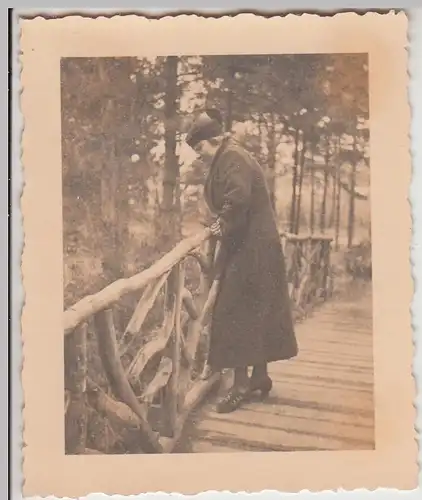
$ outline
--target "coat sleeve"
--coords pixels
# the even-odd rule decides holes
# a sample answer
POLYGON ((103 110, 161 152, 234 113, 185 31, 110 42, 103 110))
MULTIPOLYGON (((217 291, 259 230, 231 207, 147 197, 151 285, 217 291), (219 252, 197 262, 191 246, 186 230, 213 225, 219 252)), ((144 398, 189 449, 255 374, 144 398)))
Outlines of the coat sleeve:
POLYGON ((247 223, 252 188, 251 169, 242 159, 231 159, 223 166, 222 173, 223 205, 218 214, 218 217, 223 238, 230 235, 233 231, 238 230, 247 223))

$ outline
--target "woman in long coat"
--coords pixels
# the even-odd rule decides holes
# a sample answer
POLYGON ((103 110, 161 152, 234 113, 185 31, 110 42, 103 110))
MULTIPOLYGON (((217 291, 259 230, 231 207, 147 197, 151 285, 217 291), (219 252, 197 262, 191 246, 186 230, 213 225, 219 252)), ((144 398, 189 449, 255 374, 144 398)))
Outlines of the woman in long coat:
POLYGON ((186 141, 209 167, 204 191, 205 201, 217 218, 211 228, 213 234, 221 240, 220 258, 216 265, 220 285, 212 316, 210 345, 208 362, 212 371, 219 371, 225 368, 234 368, 234 384, 217 405, 217 412, 229 412, 234 410, 254 392, 259 391, 264 398, 273 386, 267 370, 267 363, 296 357, 298 351, 290 305, 283 252, 263 170, 254 158, 234 140, 224 135, 222 117, 218 111, 211 109, 200 114, 186 137, 186 141), (249 365, 253 367, 251 378, 247 377, 249 365))

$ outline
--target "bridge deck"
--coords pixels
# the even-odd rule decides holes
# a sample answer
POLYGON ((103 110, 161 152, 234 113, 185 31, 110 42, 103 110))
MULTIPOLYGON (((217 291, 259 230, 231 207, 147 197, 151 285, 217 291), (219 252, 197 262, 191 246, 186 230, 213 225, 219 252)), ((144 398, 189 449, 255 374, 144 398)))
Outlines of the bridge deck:
MULTIPOLYGON (((298 357, 293 361, 272 363, 270 367, 270 374, 274 384, 271 394, 264 402, 250 402, 230 415, 214 413, 214 398, 193 414, 184 438, 181 452, 195 452, 282 451, 374 449, 372 342, 372 300, 370 287, 366 287, 358 298, 338 299, 325 304, 310 317, 297 325, 297 333, 300 350, 298 357)), ((225 379, 223 386, 231 382, 225 379)))

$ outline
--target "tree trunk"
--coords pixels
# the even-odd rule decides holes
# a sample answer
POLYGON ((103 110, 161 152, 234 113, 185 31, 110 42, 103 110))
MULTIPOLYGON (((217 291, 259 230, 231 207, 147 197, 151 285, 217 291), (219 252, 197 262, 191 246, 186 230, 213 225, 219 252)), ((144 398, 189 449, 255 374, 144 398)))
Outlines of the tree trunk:
POLYGON ((303 135, 302 140, 302 150, 300 156, 300 171, 299 180, 298 193, 297 206, 296 215, 295 234, 299 234, 300 227, 301 207, 302 190, 303 184, 305 165, 306 141, 305 135, 303 135))
MULTIPOLYGON (((145 145, 141 145, 143 146, 139 146, 138 153, 140 157, 140 161, 145 165, 150 173, 150 176, 147 177, 141 176, 141 179, 137 174, 136 180, 137 182, 139 178, 141 192, 140 195, 140 200, 142 204, 145 211, 148 211, 149 207, 149 203, 150 195, 148 184, 148 178, 155 174, 153 166, 148 157, 148 153, 145 145)), ((140 120, 139 125, 139 132, 141 136, 147 134, 148 127, 145 120, 140 120)))
MULTIPOLYGON (((337 189, 338 182, 337 181, 338 174, 338 170, 337 166, 335 166, 332 184, 332 188, 331 195, 332 193, 331 202, 331 206, 329 223, 329 227, 332 228, 334 224, 335 218, 336 207, 337 189)), ((335 146, 337 155, 335 157, 337 162, 338 154, 338 141, 335 146)))
POLYGON ((232 118, 233 110, 232 112, 233 106, 233 93, 230 89, 227 93, 227 99, 226 104, 227 108, 226 123, 226 129, 227 131, 231 131, 233 118, 232 120, 232 118))
POLYGON ((228 79, 226 83, 228 90, 226 94, 226 121, 225 125, 227 131, 231 131, 232 126, 233 122, 233 111, 234 91, 233 86, 235 69, 234 66, 234 62, 231 55, 231 62, 228 69, 228 79))
MULTIPOLYGON (((337 189, 336 204, 335 227, 335 246, 336 252, 339 248, 339 238, 341 223, 341 194, 342 190, 341 179, 341 164, 337 164, 337 189)), ((338 151, 340 152, 341 148, 340 144, 340 140, 338 137, 338 151)))
POLYGON ((274 112, 270 112, 270 123, 268 127, 268 180, 270 196, 271 202, 274 212, 276 212, 275 187, 275 178, 276 156, 276 140, 275 121, 275 117, 274 112))
POLYGON ((163 179, 163 196, 161 208, 163 220, 161 228, 163 249, 166 249, 172 245, 180 228, 177 223, 177 208, 178 204, 175 198, 177 193, 176 187, 180 177, 178 159, 176 153, 177 107, 177 98, 178 90, 177 86, 178 66, 179 57, 175 56, 168 56, 164 66, 164 75, 167 85, 166 91, 164 99, 165 103, 165 130, 164 134, 165 148, 165 159, 163 179))
POLYGON ((265 155, 262 147, 264 140, 264 132, 266 123, 264 118, 263 115, 259 115, 258 129, 259 131, 259 141, 260 145, 259 154, 259 158, 262 165, 266 165, 265 164, 268 160, 268 154, 267 156, 265 155))
POLYGON ((312 153, 311 162, 311 193, 310 214, 310 231, 312 235, 314 233, 315 225, 315 181, 314 160, 314 156, 312 153))
POLYGON ((294 232, 296 216, 296 198, 298 170, 299 149, 299 142, 300 132, 298 128, 295 133, 295 145, 294 160, 292 180, 292 194, 290 212, 290 225, 289 230, 292 234, 294 232))
MULTIPOLYGON (((101 215, 103 226, 104 244, 103 267, 104 273, 107 281, 113 281, 121 277, 122 263, 120 260, 122 256, 120 251, 119 238, 119 232, 117 212, 119 181, 119 163, 116 156, 116 138, 110 129, 114 113, 114 101, 110 98, 106 104, 103 114, 102 127, 104 138, 103 146, 105 159, 102 168, 102 173, 100 182, 101 186, 101 215)), ((105 78, 106 77, 104 67, 100 73, 105 78)))
POLYGON ((327 135, 326 142, 325 167, 324 170, 324 182, 323 197, 321 205, 320 222, 320 229, 321 233, 325 233, 326 221, 326 217, 327 197, 329 181, 329 141, 328 137, 327 135))
MULTIPOLYGON (((355 217, 355 197, 356 177, 356 173, 357 163, 354 157, 350 174, 350 191, 349 200, 348 223, 348 248, 351 248, 353 244, 354 231, 355 217)), ((353 149, 356 158, 356 134, 353 142, 353 149)))

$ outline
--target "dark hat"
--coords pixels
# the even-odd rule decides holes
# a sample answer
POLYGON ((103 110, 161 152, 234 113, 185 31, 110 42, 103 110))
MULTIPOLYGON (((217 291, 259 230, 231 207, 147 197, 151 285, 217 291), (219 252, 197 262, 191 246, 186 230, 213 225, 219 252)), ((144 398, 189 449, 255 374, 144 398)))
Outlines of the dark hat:
POLYGON ((221 114, 217 109, 204 109, 195 120, 187 134, 186 139, 186 143, 192 148, 200 142, 220 135, 224 133, 223 120, 221 114))

